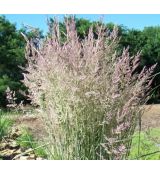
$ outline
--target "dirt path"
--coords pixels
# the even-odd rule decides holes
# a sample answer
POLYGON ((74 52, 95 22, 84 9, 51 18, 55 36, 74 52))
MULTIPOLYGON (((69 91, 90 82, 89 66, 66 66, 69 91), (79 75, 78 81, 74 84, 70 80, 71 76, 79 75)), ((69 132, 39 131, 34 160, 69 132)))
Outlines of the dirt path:
POLYGON ((145 128, 149 128, 147 127, 154 128, 160 128, 160 104, 157 104, 153 105, 146 105, 145 108, 146 110, 142 118, 142 127, 145 128))
POLYGON ((43 124, 43 123, 40 118, 36 117, 29 117, 25 116, 27 117, 23 116, 25 117, 20 117, 15 120, 15 126, 17 126, 21 128, 26 128, 28 131, 32 133, 35 139, 39 141, 43 140, 44 136, 45 138, 46 133, 45 128, 43 124))
MULTIPOLYGON (((45 137, 46 133, 44 127, 40 118, 36 117, 29 117, 25 116, 27 117, 20 117, 16 119, 16 123, 14 123, 18 126, 23 127, 29 128, 28 129, 33 135, 37 140, 40 140, 45 137)), ((142 129, 153 128, 160 128, 160 104, 155 104, 157 105, 146 105, 145 108, 145 112, 142 118, 142 129)))

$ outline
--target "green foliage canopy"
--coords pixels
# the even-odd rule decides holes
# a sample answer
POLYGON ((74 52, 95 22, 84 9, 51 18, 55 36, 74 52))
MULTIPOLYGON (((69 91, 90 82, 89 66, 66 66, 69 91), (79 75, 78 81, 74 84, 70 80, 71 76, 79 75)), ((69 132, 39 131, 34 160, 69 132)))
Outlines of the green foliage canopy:
POLYGON ((22 72, 22 70, 18 67, 20 66, 24 66, 25 64, 24 53, 24 49, 25 43, 22 36, 20 35, 20 31, 17 31, 16 28, 15 24, 11 24, 4 16, 1 16, 0 19, 0 99, 0 106, 5 106, 6 102, 5 97, 5 91, 8 86, 13 90, 17 91, 20 89, 24 89, 24 87, 20 80, 23 79, 22 72))

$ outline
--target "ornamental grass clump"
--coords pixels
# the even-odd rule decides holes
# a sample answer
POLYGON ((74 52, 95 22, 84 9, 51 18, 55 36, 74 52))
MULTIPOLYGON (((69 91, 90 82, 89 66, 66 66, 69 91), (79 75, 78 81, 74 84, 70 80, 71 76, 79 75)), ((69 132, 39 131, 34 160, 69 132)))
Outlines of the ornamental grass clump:
POLYGON ((50 159, 127 159, 130 151, 131 143, 133 134, 138 121, 140 121, 142 113, 142 107, 149 95, 149 91, 152 79, 151 75, 154 69, 155 65, 148 69, 144 67, 140 73, 137 73, 137 69, 140 63, 140 53, 132 57, 128 54, 128 49, 124 49, 121 56, 116 55, 116 49, 118 46, 118 39, 117 37, 118 31, 116 27, 111 31, 107 30, 103 25, 97 24, 96 31, 91 26, 87 36, 83 40, 78 38, 74 18, 65 18, 66 33, 62 33, 65 38, 62 43, 62 37, 60 34, 58 21, 55 19, 49 36, 36 48, 32 42, 27 41, 26 58, 28 61, 28 66, 25 68, 26 72, 24 75, 24 84, 29 88, 29 96, 33 104, 37 105, 48 132, 48 137, 50 144, 48 147, 50 159))

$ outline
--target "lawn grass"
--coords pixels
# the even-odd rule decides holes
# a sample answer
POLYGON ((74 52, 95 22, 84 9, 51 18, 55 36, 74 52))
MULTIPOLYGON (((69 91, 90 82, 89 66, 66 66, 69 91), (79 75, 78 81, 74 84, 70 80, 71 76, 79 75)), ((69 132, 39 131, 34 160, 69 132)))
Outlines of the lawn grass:
POLYGON ((7 135, 13 123, 13 121, 10 117, 11 114, 10 114, 6 112, 0 111, 0 140, 6 135, 7 135))
POLYGON ((21 148, 26 148, 24 149, 31 148, 33 149, 35 154, 40 157, 45 158, 47 157, 47 155, 44 148, 42 147, 40 147, 40 143, 39 143, 36 141, 35 140, 32 135, 27 129, 23 128, 22 133, 16 140, 18 144, 19 144, 21 148))
POLYGON ((160 128, 151 128, 153 129, 149 129, 146 131, 141 132, 140 137, 140 145, 138 144, 139 142, 139 136, 138 132, 135 133, 132 141, 132 145, 130 154, 129 159, 133 159, 148 160, 160 160, 160 128), (138 148, 139 146, 139 150, 138 148))

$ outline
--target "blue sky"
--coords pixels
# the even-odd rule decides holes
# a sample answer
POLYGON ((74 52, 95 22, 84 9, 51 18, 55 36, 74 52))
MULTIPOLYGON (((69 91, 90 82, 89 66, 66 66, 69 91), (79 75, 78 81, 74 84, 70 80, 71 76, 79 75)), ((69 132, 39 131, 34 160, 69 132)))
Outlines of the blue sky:
MULTIPOLYGON (((104 22, 109 23, 107 22, 112 22, 116 24, 121 24, 129 28, 133 28, 142 30, 144 27, 149 26, 155 26, 160 25, 160 15, 144 14, 145 15, 131 14, 117 14, 95 15, 82 15, 78 14, 80 15, 75 15, 79 18, 85 18, 93 21, 98 20, 103 16, 104 22)), ((32 27, 38 27, 45 32, 47 31, 47 25, 46 23, 47 17, 52 17, 55 15, 51 15, 39 14, 35 15, 29 14, 30 15, 16 14, 11 15, 11 14, 9 15, 5 15, 7 19, 13 23, 16 23, 16 25, 18 29, 22 27, 22 24, 34 26, 32 27)), ((63 19, 63 15, 56 15, 60 20, 63 19)))

